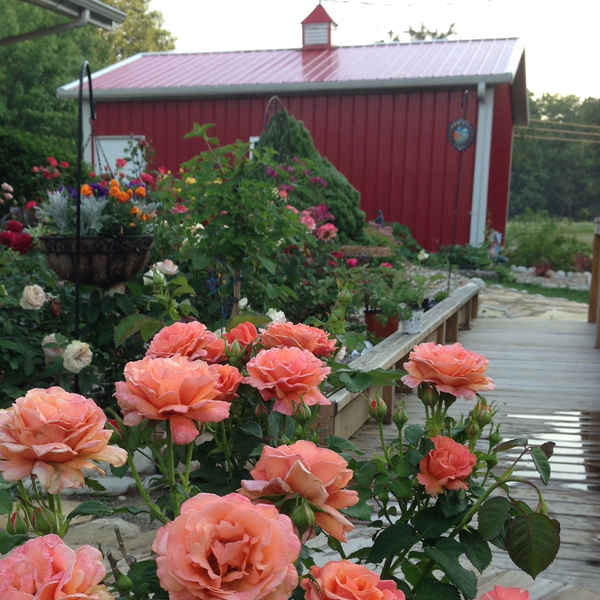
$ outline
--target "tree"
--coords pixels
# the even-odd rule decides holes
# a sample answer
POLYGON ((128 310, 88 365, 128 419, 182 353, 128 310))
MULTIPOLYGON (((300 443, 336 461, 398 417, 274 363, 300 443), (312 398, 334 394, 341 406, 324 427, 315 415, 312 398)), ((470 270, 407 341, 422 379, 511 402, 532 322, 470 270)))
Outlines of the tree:
POLYGON ((405 33, 409 33, 411 41, 423 40, 421 41, 430 40, 435 40, 448 39, 450 35, 456 35, 457 33, 454 29, 455 23, 452 23, 446 32, 441 32, 437 29, 434 31, 428 29, 422 22, 420 30, 415 30, 411 25, 405 33))
POLYGON ((110 44, 111 54, 114 61, 119 61, 141 52, 150 52, 171 51, 175 49, 176 38, 170 32, 163 28, 164 18, 161 12, 149 10, 150 0, 104 0, 109 4, 128 14, 123 24, 119 25, 114 32, 100 32, 100 36, 110 44))

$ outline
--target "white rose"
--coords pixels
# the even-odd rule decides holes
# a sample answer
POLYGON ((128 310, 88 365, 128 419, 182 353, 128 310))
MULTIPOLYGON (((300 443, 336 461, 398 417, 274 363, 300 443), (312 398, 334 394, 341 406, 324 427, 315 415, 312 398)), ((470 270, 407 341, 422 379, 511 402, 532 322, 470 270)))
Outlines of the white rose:
POLYGON ((173 263, 170 259, 166 259, 165 261, 156 263, 153 268, 157 269, 161 273, 165 275, 173 276, 179 272, 178 266, 173 263))
POLYGON ((426 260, 429 256, 429 254, 423 249, 419 252, 418 256, 418 260, 421 261, 426 260))
POLYGON ((123 283, 120 283, 113 286, 106 291, 106 295, 112 297, 116 294, 119 294, 124 295, 126 292, 125 287, 123 283))
POLYGON ((42 348, 44 353, 48 358, 52 358, 64 355, 65 351, 61 346, 57 340, 55 334, 51 334, 44 337, 42 341, 42 348))
POLYGON ((267 311, 266 316, 269 317, 273 322, 282 323, 286 323, 287 321, 285 314, 283 311, 278 311, 273 308, 271 308, 267 311))
POLYGON ((77 340, 70 343, 64 352, 63 359, 64 368, 73 373, 79 373, 82 369, 90 364, 92 360, 93 354, 90 349, 88 344, 77 340))
POLYGON ((26 310, 38 310, 42 308, 47 299, 45 292, 40 286, 36 285, 25 286, 20 302, 21 307, 26 310))
POLYGON ((243 308, 247 307, 248 303, 248 299, 245 297, 244 297, 240 299, 238 303, 238 308, 243 308))
POLYGON ((152 268, 147 272, 143 275, 143 281, 144 285, 149 287, 154 285, 155 286, 159 286, 164 285, 165 281, 165 275, 159 271, 152 268))

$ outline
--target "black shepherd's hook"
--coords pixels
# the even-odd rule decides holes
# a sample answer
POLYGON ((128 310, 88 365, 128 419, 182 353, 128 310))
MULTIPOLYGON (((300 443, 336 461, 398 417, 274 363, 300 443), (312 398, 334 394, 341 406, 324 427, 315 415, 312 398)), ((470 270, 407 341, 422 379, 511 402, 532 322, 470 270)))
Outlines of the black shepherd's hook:
POLYGON ((74 335, 75 339, 79 340, 80 312, 80 243, 81 237, 80 233, 81 221, 81 198, 83 147, 83 85, 85 74, 87 74, 89 92, 90 112, 90 120, 96 120, 96 112, 93 97, 92 79, 90 66, 87 60, 84 60, 81 66, 79 80, 78 117, 77 160, 76 199, 76 235, 74 269, 75 280, 74 335))

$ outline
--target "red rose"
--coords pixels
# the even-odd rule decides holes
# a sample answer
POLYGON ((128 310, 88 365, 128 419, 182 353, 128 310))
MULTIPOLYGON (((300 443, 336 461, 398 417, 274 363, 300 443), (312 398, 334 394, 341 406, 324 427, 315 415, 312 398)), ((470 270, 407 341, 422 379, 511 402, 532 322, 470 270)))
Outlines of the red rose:
POLYGON ((51 157, 48 157, 48 162, 51 166, 56 168, 58 164, 58 162, 55 158, 51 157))
POLYGON ((30 201, 29 201, 25 204, 25 208, 29 210, 35 208, 33 207, 39 206, 36 204, 38 203, 33 200, 30 201))
POLYGON ((69 168, 69 163, 65 161, 61 161, 60 166, 65 169, 69 168))
POLYGON ((31 168, 34 173, 38 173, 39 171, 39 167, 35 166, 31 168))
POLYGON ((32 238, 29 234, 25 233, 19 233, 15 234, 10 247, 13 251, 18 252, 21 254, 24 254, 32 248, 32 238))
POLYGON ((11 220, 7 222, 6 226, 6 230, 17 234, 22 232, 23 228, 23 224, 18 221, 14 220, 11 220))
POLYGON ((12 232, 7 230, 0 232, 0 244, 5 246, 10 247, 15 236, 16 235, 12 232))

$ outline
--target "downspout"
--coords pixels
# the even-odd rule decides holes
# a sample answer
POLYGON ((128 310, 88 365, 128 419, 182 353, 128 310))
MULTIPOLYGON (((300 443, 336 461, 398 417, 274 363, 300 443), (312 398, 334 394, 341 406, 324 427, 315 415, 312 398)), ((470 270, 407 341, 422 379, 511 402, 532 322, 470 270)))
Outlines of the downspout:
POLYGON ((49 35, 68 31, 85 26, 90 20, 90 13, 89 9, 81 9, 79 16, 76 20, 61 24, 52 27, 44 28, 21 34, 0 39, 0 47, 9 45, 23 41, 27 41, 37 39, 49 35))
POLYGON ((485 232, 487 213, 487 201, 491 150, 494 97, 494 87, 482 82, 478 84, 477 93, 479 102, 475 154, 470 231, 469 243, 474 246, 481 246, 485 241, 485 232))

